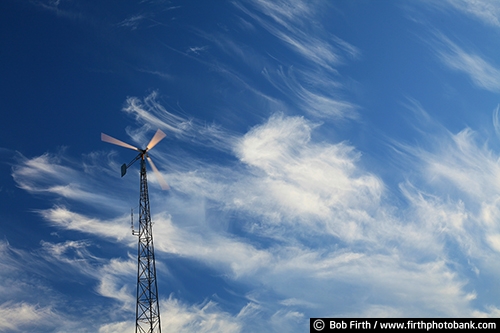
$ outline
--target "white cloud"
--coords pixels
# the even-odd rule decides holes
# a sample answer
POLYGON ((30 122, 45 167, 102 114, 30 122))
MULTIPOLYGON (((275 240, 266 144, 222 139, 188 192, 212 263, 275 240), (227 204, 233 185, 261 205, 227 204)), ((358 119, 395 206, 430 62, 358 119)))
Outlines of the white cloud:
POLYGON ((96 234, 102 237, 114 238, 119 241, 126 239, 130 234, 130 227, 123 223, 123 221, 129 219, 129 216, 125 216, 119 217, 110 221, 104 221, 94 218, 87 217, 81 214, 73 212, 62 206, 56 206, 56 207, 38 212, 43 216, 43 218, 53 225, 59 228, 69 230, 74 230, 91 234, 96 234))
MULTIPOLYGON (((223 311, 214 301, 207 301, 200 304, 189 305, 175 298, 171 295, 169 298, 160 300, 161 323, 162 331, 169 332, 192 333, 196 332, 203 333, 229 333, 248 332, 243 327, 245 322, 253 314, 251 302, 246 306, 236 315, 223 311)), ((123 321, 121 322, 109 323, 100 327, 99 333, 112 333, 132 331, 136 328, 134 321, 123 321)))
POLYGON ((169 332, 176 332, 225 333, 234 333, 241 332, 241 325, 233 316, 218 309, 217 305, 210 301, 200 305, 187 305, 171 297, 160 304, 161 310, 165 315, 162 318, 162 330, 169 332))
POLYGON ((299 1, 260 1, 233 2, 235 6, 246 16, 243 20, 250 19, 252 25, 262 27, 270 33, 279 45, 287 47, 293 51, 290 55, 273 55, 268 52, 261 54, 254 51, 252 47, 235 43, 233 38, 226 36, 219 36, 207 37, 228 54, 232 54, 250 66, 252 70, 259 72, 280 92, 272 97, 282 99, 284 103, 273 103, 271 109, 275 112, 284 112, 288 110, 297 110, 302 114, 307 114, 325 120, 355 117, 357 106, 343 98, 342 91, 345 87, 336 67, 344 63, 346 57, 351 58, 358 58, 361 53, 359 49, 336 36, 326 33, 322 29, 322 13, 327 3, 299 1), (287 74, 283 72, 283 67, 288 68, 287 74))
POLYGON ((329 119, 356 118, 357 114, 356 112, 357 106, 336 96, 336 92, 342 86, 330 78, 326 78, 325 75, 315 72, 297 72, 301 77, 300 81, 296 76, 297 70, 291 68, 285 73, 282 67, 274 73, 270 72, 265 68, 262 72, 265 78, 275 87, 290 98, 294 102, 293 105, 308 114, 323 120, 329 119), (311 77, 316 76, 314 80, 311 77))
POLYGON ((258 211, 261 206, 264 211, 279 213, 286 220, 303 217, 305 221, 311 217, 328 220, 337 208, 348 207, 355 209, 360 206, 376 205, 383 191, 383 185, 377 177, 361 171, 354 165, 361 155, 344 143, 334 144, 319 144, 311 142, 311 132, 315 126, 301 117, 285 117, 276 115, 271 117, 267 123, 253 128, 236 144, 235 151, 242 162, 253 168, 252 187, 245 191, 241 185, 241 193, 233 193, 233 198, 240 199, 239 204, 244 208, 258 211), (361 191, 365 195, 360 197, 361 191))
POLYGON ((498 2, 494 0, 447 0, 447 4, 452 7, 458 10, 467 15, 472 16, 489 25, 500 27, 500 6, 498 2))
POLYGON ((25 303, 18 303, 9 302, 0 304, 0 330, 15 331, 20 331, 24 329, 28 329, 37 327, 39 329, 51 327, 55 327, 54 322, 60 320, 61 318, 53 312, 52 308, 46 307, 42 307, 25 303))
POLYGON ((500 317, 500 309, 491 306, 486 309, 488 310, 487 312, 481 311, 474 311, 473 316, 479 318, 496 318, 500 317))
POLYGON ((135 305, 135 297, 133 297, 133 288, 130 283, 125 283, 127 278, 130 282, 135 280, 133 277, 136 271, 137 267, 136 259, 131 257, 125 260, 115 258, 105 259, 94 256, 88 249, 91 245, 89 242, 81 241, 67 241, 63 243, 54 243, 42 241, 42 250, 46 253, 42 256, 51 264, 58 267, 62 270, 92 278, 99 281, 95 289, 98 294, 105 297, 114 299, 122 304, 122 310, 133 312, 135 305))
POLYGON ((88 241, 76 241, 69 240, 59 243, 41 241, 41 247, 29 252, 14 248, 6 242, 0 242, 0 277, 3 282, 0 288, 0 330, 5 329, 15 331, 30 331, 42 328, 56 332, 85 332, 113 318, 120 318, 133 315, 135 307, 134 287, 133 282, 137 267, 135 258, 121 259, 113 258, 109 259, 99 258, 92 253, 92 244, 88 241), (88 285, 95 288, 91 293, 116 300, 120 307, 115 304, 105 311, 100 310, 100 315, 94 314, 103 304, 103 300, 97 303, 89 301, 90 297, 78 295, 74 290, 71 296, 63 290, 46 282, 48 281, 71 283, 76 280, 81 284, 94 280, 98 283, 88 285), (75 314, 75 304, 79 304, 77 312, 75 314))
POLYGON ((499 118, 500 106, 499 104, 495 110, 494 109, 493 116, 493 124, 497 137, 500 138, 500 120, 499 118))
POLYGON ((442 35, 439 37, 442 45, 438 46, 437 53, 439 58, 445 65, 454 70, 467 74, 474 84, 479 87, 492 92, 496 92, 500 91, 500 69, 480 55, 471 52, 467 52, 447 38, 442 35))
POLYGON ((494 234, 492 235, 487 235, 486 238, 487 242, 491 245, 492 248, 498 252, 500 252, 500 234, 494 234))
POLYGON ((193 53, 197 55, 198 55, 203 52, 207 50, 208 48, 208 46, 199 46, 197 47, 191 47, 185 52, 188 53, 193 53))
POLYGON ((487 142, 480 142, 481 134, 467 128, 455 134, 449 132, 445 130, 433 137, 429 143, 429 149, 413 147, 406 147, 408 153, 416 157, 415 167, 422 170, 420 174, 421 189, 403 192, 415 211, 417 218, 427 225, 434 225, 434 230, 440 234, 440 243, 444 250, 448 246, 458 246, 467 263, 468 269, 478 276, 484 272, 488 274, 498 274, 497 263, 497 252, 499 248, 498 237, 500 230, 497 221, 500 214, 500 198, 498 194, 500 190, 500 172, 499 157, 496 152, 488 147, 487 142))
POLYGON ((168 111, 158 100, 158 92, 153 92, 142 101, 135 97, 131 97, 127 98, 123 111, 134 116, 137 122, 144 125, 141 129, 134 131, 129 130, 129 135, 133 137, 134 141, 140 146, 148 142, 150 138, 146 136, 146 132, 152 129, 156 130, 158 128, 165 130, 167 135, 171 134, 175 135, 176 139, 183 140, 223 150, 227 150, 231 146, 232 134, 229 132, 221 129, 214 124, 204 124, 194 119, 187 119, 168 111))
POLYGON ((157 76, 163 79, 172 81, 174 78, 171 74, 158 70, 151 70, 140 68, 135 69, 139 72, 145 73, 157 76))
POLYGON ((99 269, 95 276, 99 280, 99 284, 96 290, 102 296, 115 299, 122 304, 122 309, 132 313, 135 308, 136 297, 134 295, 135 286, 130 283, 124 283, 125 276, 129 282, 134 281, 133 277, 137 269, 137 264, 135 258, 130 257, 128 260, 112 259, 105 265, 99 269))
POLYGON ((237 3, 237 7, 252 18, 272 34, 281 40, 293 50, 306 59, 328 70, 335 72, 334 65, 338 65, 342 61, 337 48, 333 45, 336 43, 351 56, 358 55, 359 51, 353 46, 337 37, 331 39, 328 37, 319 37, 319 34, 311 34, 308 29, 314 29, 319 30, 320 22, 316 19, 317 15, 322 9, 320 4, 302 1, 268 1, 260 0, 258 1, 250 1, 252 7, 262 14, 272 19, 269 20, 258 15, 241 4, 237 3))
MULTIPOLYGON (((103 191, 105 187, 98 183, 94 183, 90 181, 88 175, 80 173, 82 168, 90 174, 96 166, 94 160, 89 164, 76 165, 69 159, 64 156, 64 150, 56 154, 46 153, 40 156, 29 159, 19 154, 18 157, 18 164, 13 167, 12 172, 12 176, 19 187, 29 192, 36 194, 50 194, 82 203, 93 204, 100 204, 103 208, 118 207, 118 202, 108 196, 96 194, 96 189, 101 188, 103 191)), ((97 158, 104 159, 103 155, 97 158)), ((102 167, 98 166, 101 172, 102 167)))
POLYGON ((130 332, 134 332, 135 330, 135 322, 133 321, 122 321, 124 322, 109 323, 104 325, 100 327, 98 332, 101 333, 109 333, 130 332))
MULTIPOLYGON (((48 262, 40 251, 27 251, 15 248, 5 241, 0 241, 0 278, 2 282, 0 289, 0 332, 17 332, 50 330, 56 332, 63 330, 77 332, 78 324, 71 315, 62 310, 66 304, 67 299, 63 297, 47 283, 47 278, 56 268, 48 262)), ((80 311, 86 311, 83 307, 80 311)))
POLYGON ((117 26, 122 27, 126 27, 131 29, 132 30, 136 30, 142 20, 146 19, 146 16, 144 15, 135 15, 123 20, 123 21, 117 24, 117 26))
POLYGON ((465 129, 456 134, 446 133, 444 137, 440 138, 440 144, 435 146, 435 151, 427 151, 420 149, 411 149, 414 154, 418 155, 426 169, 424 175, 432 182, 447 181, 472 199, 477 200, 480 198, 495 198, 500 186, 500 181, 497 176, 500 175, 500 168, 496 154, 485 145, 479 145, 476 141, 476 133, 470 129, 465 129))
POLYGON ((190 127, 189 121, 169 112, 160 104, 156 102, 157 93, 154 92, 144 99, 144 103, 139 99, 135 97, 128 97, 126 101, 126 105, 123 109, 124 112, 134 115, 139 122, 148 124, 151 126, 158 128, 164 128, 175 133, 181 133, 186 129, 190 127), (159 119, 158 116, 162 116, 162 119, 159 119))

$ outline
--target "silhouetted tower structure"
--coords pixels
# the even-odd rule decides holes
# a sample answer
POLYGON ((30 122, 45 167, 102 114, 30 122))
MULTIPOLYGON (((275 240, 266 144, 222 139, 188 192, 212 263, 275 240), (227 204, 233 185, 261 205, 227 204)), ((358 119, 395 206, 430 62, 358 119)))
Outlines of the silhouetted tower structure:
POLYGON ((161 333, 161 328, 157 281, 152 228, 146 169, 146 158, 151 165, 163 190, 169 188, 149 156, 147 152, 166 136, 161 130, 158 130, 145 149, 139 149, 135 147, 102 133, 101 140, 140 152, 129 164, 123 164, 121 168, 121 177, 125 175, 128 168, 138 160, 140 160, 141 167, 140 174, 139 228, 138 231, 131 231, 134 235, 138 236, 138 258, 137 281, 136 324, 136 333, 161 333))
POLYGON ((137 286, 136 319, 136 333, 152 333, 161 332, 159 304, 158 301, 158 292, 152 228, 146 169, 146 163, 143 155, 141 161, 140 201, 139 208, 139 230, 137 234, 139 239, 138 242, 138 263, 137 286))

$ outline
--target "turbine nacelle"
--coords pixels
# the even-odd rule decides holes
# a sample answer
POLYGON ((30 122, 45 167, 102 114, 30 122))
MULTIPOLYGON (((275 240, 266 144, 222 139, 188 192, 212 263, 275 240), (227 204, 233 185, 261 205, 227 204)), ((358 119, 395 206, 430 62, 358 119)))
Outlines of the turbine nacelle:
POLYGON ((101 133, 101 139, 102 141, 117 145, 126 148, 134 150, 139 152, 135 159, 131 161, 128 165, 124 163, 121 167, 121 176, 123 177, 126 173, 127 169, 136 161, 139 159, 143 160, 147 159, 151 166, 160 185, 163 190, 168 190, 169 186, 162 176, 149 156, 147 152, 153 148, 157 144, 167 135, 159 129, 148 144, 145 149, 140 149, 110 136, 103 133, 101 133))

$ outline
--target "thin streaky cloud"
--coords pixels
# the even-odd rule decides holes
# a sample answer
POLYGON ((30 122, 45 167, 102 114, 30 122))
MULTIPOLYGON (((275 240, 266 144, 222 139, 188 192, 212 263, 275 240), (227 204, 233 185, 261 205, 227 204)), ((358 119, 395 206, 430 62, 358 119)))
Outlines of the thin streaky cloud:
POLYGON ((142 21, 147 18, 146 16, 142 14, 138 14, 123 20, 116 25, 120 27, 125 27, 130 29, 132 30, 136 30, 138 27, 141 21, 142 21))
POLYGON ((189 47, 186 53, 193 53, 197 55, 205 51, 210 47, 207 46, 201 46, 196 47, 189 47))
POLYGON ((163 106, 156 102, 157 93, 155 92, 144 99, 144 102, 135 97, 131 97, 127 98, 123 111, 135 116, 136 120, 140 120, 141 122, 146 123, 153 127, 165 129, 171 132, 182 134, 189 125, 189 121, 166 111, 163 106), (147 112, 145 108, 150 108, 157 111, 155 115, 151 112, 147 112), (163 116, 162 120, 157 116, 163 116))
MULTIPOLYGON (((290 25, 292 32, 285 28, 277 27, 258 11, 266 9, 258 6, 257 12, 251 10, 242 4, 237 2, 236 7, 249 16, 257 24, 268 28, 280 43, 288 46, 293 45, 294 49, 304 56, 304 61, 297 63, 297 69, 290 67, 285 75, 282 64, 275 70, 276 62, 270 61, 269 54, 259 54, 250 46, 236 40, 234 36, 226 34, 212 34, 202 31, 197 31, 198 35, 217 46, 221 50, 238 61, 247 64, 253 71, 258 72, 283 94, 279 97, 257 91, 253 82, 243 74, 222 64, 214 65, 215 70, 231 79, 270 103, 268 108, 275 112, 281 112, 298 107, 300 111, 322 119, 339 118, 356 118, 356 110, 357 106, 339 97, 343 86, 337 71, 334 67, 342 62, 340 53, 346 54, 350 59, 359 57, 360 52, 357 48, 335 36, 318 37, 315 41, 294 24, 290 25), (328 71, 324 70, 324 66, 329 67, 328 71)), ((309 8, 308 10, 299 10, 294 14, 286 15, 281 19, 275 19, 284 24, 284 20, 304 20, 308 25, 313 24, 300 15, 306 15, 310 11, 318 10, 309 8)), ((302 3, 304 8, 315 5, 302 3)), ((279 63, 289 61, 274 59, 279 63)), ((287 4, 280 5, 295 7, 296 5, 287 4)), ((273 9, 275 4, 270 4, 273 9)))
POLYGON ((0 291, 0 330, 8 332, 48 330, 54 330, 58 329, 72 331, 80 325, 64 310, 64 306, 68 304, 66 299, 47 282, 47 278, 56 270, 64 266, 46 260, 43 249, 36 249, 30 252, 11 246, 7 241, 0 241, 0 277, 3 282, 0 291))
MULTIPOLYGON (((289 109, 297 108, 302 112, 321 119, 342 118, 356 118, 357 105, 342 99, 340 93, 344 87, 336 67, 344 63, 344 56, 353 59, 359 58, 361 53, 358 48, 334 35, 315 34, 312 38, 309 30, 316 29, 320 23, 315 21, 314 14, 321 10, 321 4, 314 3, 282 1, 278 2, 260 1, 242 3, 238 2, 234 3, 236 7, 257 25, 263 27, 282 44, 294 50, 304 61, 294 61, 294 66, 286 65, 289 70, 283 70, 283 64, 276 66, 268 61, 254 62, 264 67, 259 68, 263 76, 277 89, 283 94, 282 100, 289 105, 289 109)), ((285 58, 277 63, 290 63, 285 58)), ((264 59, 269 59, 268 54, 260 56, 264 59)), ((283 112, 285 110, 274 110, 283 112)))
POLYGON ((496 27, 500 27, 500 4, 495 0, 447 0, 446 2, 448 6, 450 6, 463 13, 478 19, 484 23, 496 27))
POLYGON ((54 243, 41 241, 42 251, 47 262, 53 265, 58 266, 69 274, 79 274, 83 276, 89 277, 97 281, 97 285, 94 290, 98 295, 115 300, 119 304, 122 311, 134 311, 135 299, 133 296, 133 286, 129 283, 124 281, 133 281, 134 271, 137 265, 135 258, 130 256, 126 259, 113 258, 109 259, 100 258, 93 255, 89 249, 91 245, 89 242, 79 241, 68 241, 61 243, 54 243))
POLYGON ((146 136, 146 132, 153 128, 161 128, 173 134, 177 139, 184 140, 224 151, 230 150, 235 135, 214 124, 205 124, 198 120, 185 118, 168 111, 158 100, 159 97, 157 92, 153 92, 142 100, 135 97, 129 97, 126 102, 123 111, 135 117, 136 121, 142 124, 144 128, 134 131, 129 131, 129 135, 133 136, 135 142, 147 142, 146 136))
MULTIPOLYGON (((15 158, 19 161, 12 169, 12 176, 18 187, 31 193, 38 194, 50 194, 73 200, 90 204, 99 203, 108 208, 114 208, 117 204, 117 200, 109 199, 104 195, 95 194, 95 189, 102 186, 89 183, 86 175, 68 166, 74 164, 60 152, 56 154, 46 153, 40 156, 30 159, 18 154, 15 158)), ((91 172, 92 164, 83 164, 87 171, 91 172)))
MULTIPOLYGON (((498 194, 500 190, 500 168, 498 164, 499 155, 484 142, 481 142, 479 133, 466 128, 455 134, 444 129, 438 134, 433 134, 432 142, 428 143, 429 148, 406 146, 403 150, 415 157, 412 161, 421 170, 420 177, 421 188, 417 189, 413 186, 402 186, 402 192, 416 212, 425 223, 434 225, 440 232, 451 236, 450 240, 461 250, 468 263, 469 269, 479 277, 484 272, 497 274, 498 251, 500 251, 500 230, 495 222, 500 216, 500 198, 498 194)), ((478 292, 477 298, 486 297, 478 292)))
POLYGON ((162 330, 174 332, 183 332, 181 331, 207 333, 211 332, 230 333, 238 333, 242 331, 241 319, 234 316, 219 309, 216 303, 209 301, 204 304, 198 305, 188 305, 183 303, 176 299, 169 297, 168 299, 161 302, 160 306, 163 312, 170 314, 162 320, 162 330))
POLYGON ((39 211, 39 214, 48 222, 60 229, 67 230, 73 230, 91 234, 96 233, 102 237, 115 239, 119 241, 122 241, 127 239, 130 233, 129 226, 123 224, 122 222, 125 216, 119 217, 110 221, 104 221, 73 212, 62 206, 57 206, 53 208, 39 211))
POLYGON ((177 49, 161 41, 160 40, 161 45, 162 45, 166 48, 183 56, 200 63, 208 67, 212 67, 214 65, 211 62, 200 59, 200 57, 197 57, 192 55, 187 52, 184 52, 177 49))
POLYGON ((36 0, 34 1, 29 1, 29 3, 34 5, 47 11, 51 12, 57 16, 73 21, 83 21, 86 19, 86 15, 84 12, 75 10, 76 9, 71 8, 72 2, 58 0, 54 1, 55 0, 36 0))
POLYGON ((151 70, 138 68, 137 71, 140 72, 157 76, 161 78, 162 79, 169 80, 173 80, 174 78, 175 77, 170 74, 157 70, 151 70))
MULTIPOLYGON (((287 1, 283 1, 276 4, 274 2, 262 1, 252 3, 261 14, 272 18, 272 22, 249 9, 241 3, 234 3, 237 7, 270 33, 282 41, 293 50, 310 62, 330 71, 337 72, 333 67, 342 63, 342 58, 337 49, 329 39, 328 37, 313 37, 302 30, 303 24, 312 24, 316 23, 308 15, 312 10, 313 4, 307 3, 300 1, 292 5, 287 1)), ((342 47, 346 49, 347 42, 343 42, 342 47)), ((337 37, 333 42, 341 40, 337 37)), ((352 55, 352 45, 349 51, 352 55)))
POLYGON ((436 47, 437 56, 443 63, 451 69, 461 72, 467 75, 475 85, 481 88, 492 92, 496 92, 500 91, 500 69, 478 54, 466 51, 448 38, 441 34, 438 35, 440 43, 436 47))
POLYGON ((237 85, 242 87, 249 91, 256 97, 267 104, 267 109, 277 111, 275 112, 281 111, 286 108, 284 102, 277 98, 267 94, 257 88, 249 83, 241 74, 227 67, 218 66, 216 69, 223 75, 228 79, 232 81, 237 85))
MULTIPOLYGON (((250 46, 234 39, 236 38, 224 33, 211 34, 197 29, 197 34, 201 37, 214 44, 219 49, 225 53, 246 64, 254 70, 258 71, 268 61, 264 56, 260 55, 250 46)), ((217 69, 222 67, 229 68, 229 67, 219 63, 211 65, 217 69)))
POLYGON ((500 103, 495 109, 493 112, 493 124, 497 137, 500 138, 500 119, 499 115, 500 109, 500 103))
POLYGON ((341 99, 337 97, 335 92, 339 90, 324 89, 329 87, 337 87, 341 86, 336 81, 323 75, 320 75, 317 82, 311 87, 306 88, 301 82, 309 80, 315 74, 302 71, 297 71, 292 67, 285 72, 284 68, 280 68, 274 73, 270 72, 265 68, 262 73, 267 80, 275 87, 292 100, 294 105, 299 105, 301 110, 311 115, 320 119, 328 119, 357 118, 356 105, 350 102, 341 99), (303 76, 301 81, 297 76, 297 74, 303 76))
POLYGON ((117 322, 107 323, 99 327, 99 329, 98 333, 106 333, 127 332, 132 332, 136 329, 136 325, 135 321, 129 320, 131 321, 123 321, 117 322))
POLYGON ((60 316, 54 312, 54 310, 50 307, 43 307, 35 304, 7 302, 0 305, 0 330, 7 332, 11 331, 12 332, 18 331, 22 328, 27 329, 38 327, 36 328, 43 329, 52 328, 56 329, 56 325, 54 323, 61 320, 60 316), (34 326, 33 323, 37 323, 34 326))
POLYGON ((314 10, 309 2, 301 1, 293 1, 283 0, 277 1, 258 0, 249 2, 256 7, 262 12, 272 18, 276 22, 290 29, 289 22, 300 23, 305 19, 309 18, 314 15, 314 10))
MULTIPOLYGON (((8 332, 21 330, 30 331, 42 329, 79 332, 95 328, 102 332, 114 332, 118 329, 133 328, 133 321, 122 321, 110 322, 112 318, 132 317, 135 307, 135 298, 132 290, 136 287, 132 284, 136 260, 131 256, 125 260, 116 258, 108 259, 94 257, 88 250, 90 243, 83 241, 66 241, 61 243, 42 242, 42 248, 37 251, 41 256, 15 249, 5 242, 0 242, 0 263, 2 280, 10 285, 11 296, 5 294, 4 290, 0 287, 0 296, 8 296, 11 300, 0 304, 0 329, 8 332), (42 300, 32 299, 22 294, 32 292, 32 296, 41 293, 32 291, 32 287, 39 287, 48 295, 56 292, 34 280, 30 281, 17 275, 23 271, 22 267, 27 265, 31 268, 29 276, 42 276, 43 267, 38 264, 31 265, 42 260, 47 260, 47 264, 62 270, 66 275, 79 273, 97 280, 95 291, 100 296, 116 300, 117 304, 109 311, 103 310, 99 316, 93 315, 92 322, 61 313, 61 306, 66 300, 55 297, 51 300, 49 296, 42 300), (12 269, 17 264, 18 269, 12 269), (17 302, 17 298, 23 299, 17 302)), ((162 312, 176 315, 164 316, 162 328, 165 330, 177 328, 190 329, 195 322, 199 332, 240 332, 244 319, 243 315, 233 315, 223 311, 214 302, 209 300, 199 305, 186 305, 171 295, 160 299, 162 312)), ((79 297, 71 299, 71 305, 79 301, 79 297)), ((161 263, 159 269, 163 269, 161 263)))

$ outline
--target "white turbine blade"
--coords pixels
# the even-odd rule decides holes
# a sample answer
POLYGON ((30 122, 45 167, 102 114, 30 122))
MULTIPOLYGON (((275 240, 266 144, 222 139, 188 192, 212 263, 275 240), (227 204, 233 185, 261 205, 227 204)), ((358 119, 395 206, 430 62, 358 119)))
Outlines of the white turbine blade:
POLYGON ((167 183, 164 179, 159 171, 156 167, 152 160, 148 155, 147 158, 147 159, 151 166, 160 185, 163 190, 167 190, 170 189, 169 185, 167 183))
POLYGON ((149 143, 146 148, 148 150, 152 149, 152 148, 166 136, 166 134, 159 129, 157 131, 149 143))
POLYGON ((103 133, 101 133, 101 139, 102 141, 117 145, 123 147, 138 151, 140 151, 141 150, 131 145, 121 141, 103 133))

